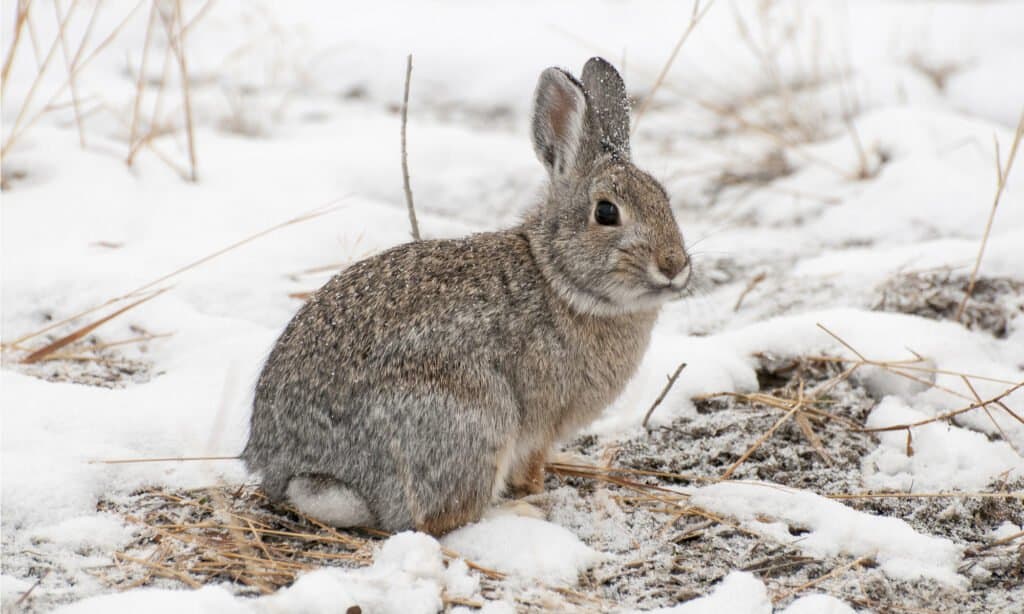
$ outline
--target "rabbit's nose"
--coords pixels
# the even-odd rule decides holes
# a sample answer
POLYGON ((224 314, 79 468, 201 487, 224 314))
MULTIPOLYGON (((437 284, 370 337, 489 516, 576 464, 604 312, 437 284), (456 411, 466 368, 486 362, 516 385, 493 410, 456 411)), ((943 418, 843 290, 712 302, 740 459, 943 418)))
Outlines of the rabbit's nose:
POLYGON ((680 252, 672 251, 670 252, 661 252, 656 258, 656 263, 660 272, 666 276, 669 280, 673 280, 686 266, 686 256, 680 252))

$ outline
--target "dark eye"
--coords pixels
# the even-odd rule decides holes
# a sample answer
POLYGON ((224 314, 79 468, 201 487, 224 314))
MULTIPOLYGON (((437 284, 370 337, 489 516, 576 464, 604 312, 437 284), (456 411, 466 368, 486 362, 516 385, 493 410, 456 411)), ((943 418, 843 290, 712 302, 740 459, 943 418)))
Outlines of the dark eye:
POLYGON ((597 203, 594 214, 595 221, 599 224, 608 226, 613 225, 618 225, 620 220, 619 208, 612 202, 606 200, 602 200, 597 203))

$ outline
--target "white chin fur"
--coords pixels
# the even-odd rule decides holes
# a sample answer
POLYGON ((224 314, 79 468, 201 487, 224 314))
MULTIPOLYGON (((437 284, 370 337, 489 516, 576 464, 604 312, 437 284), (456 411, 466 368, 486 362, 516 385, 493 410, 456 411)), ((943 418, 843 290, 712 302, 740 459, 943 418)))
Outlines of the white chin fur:
POLYGON ((575 292, 570 289, 564 289, 561 293, 574 310, 581 313, 600 316, 617 316, 632 313, 657 309, 673 298, 671 294, 642 296, 632 292, 620 290, 610 303, 586 294, 575 292))
POLYGON ((374 518, 363 498, 350 489, 340 486, 324 486, 304 477, 292 478, 289 483, 286 494, 291 503, 301 512, 324 523, 337 527, 374 526, 374 518))

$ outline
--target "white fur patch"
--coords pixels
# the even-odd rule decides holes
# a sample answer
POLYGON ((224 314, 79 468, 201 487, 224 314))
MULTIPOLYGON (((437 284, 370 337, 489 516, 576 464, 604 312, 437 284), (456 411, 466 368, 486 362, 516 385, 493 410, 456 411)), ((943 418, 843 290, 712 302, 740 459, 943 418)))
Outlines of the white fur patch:
POLYGON ((491 519, 509 515, 544 520, 546 519, 546 513, 540 508, 522 499, 507 501, 488 509, 483 516, 484 519, 491 519))
POLYGON ((340 486, 323 487, 309 478, 297 477, 290 480, 286 493, 289 500, 301 512, 322 522, 337 527, 372 526, 375 522, 374 518, 363 498, 350 489, 340 486))
POLYGON ((515 455, 515 445, 510 443, 500 450, 496 460, 496 470, 495 477, 492 489, 492 500, 496 500, 500 498, 505 489, 515 455))

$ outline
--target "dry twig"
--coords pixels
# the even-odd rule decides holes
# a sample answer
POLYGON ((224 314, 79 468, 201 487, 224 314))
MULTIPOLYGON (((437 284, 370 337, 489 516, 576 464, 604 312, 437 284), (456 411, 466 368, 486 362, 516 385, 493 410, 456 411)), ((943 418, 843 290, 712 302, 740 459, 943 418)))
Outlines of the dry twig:
POLYGON ((647 411, 642 422, 642 426, 646 428, 649 420, 654 411, 661 403, 679 376, 681 372, 687 365, 685 362, 680 364, 669 378, 665 386, 647 411))
POLYGON ((637 131, 640 120, 651 104, 655 95, 662 85, 677 56, 683 45, 714 3, 714 0, 710 0, 704 8, 700 8, 700 0, 695 0, 689 24, 677 42, 658 75, 651 89, 642 101, 633 118, 632 135, 637 131))
POLYGON ((407 56, 407 62, 403 100, 401 111, 401 159, 403 179, 403 185, 413 239, 417 241, 421 239, 414 207, 409 174, 407 156, 407 122, 408 104, 412 67, 412 54, 407 56))

